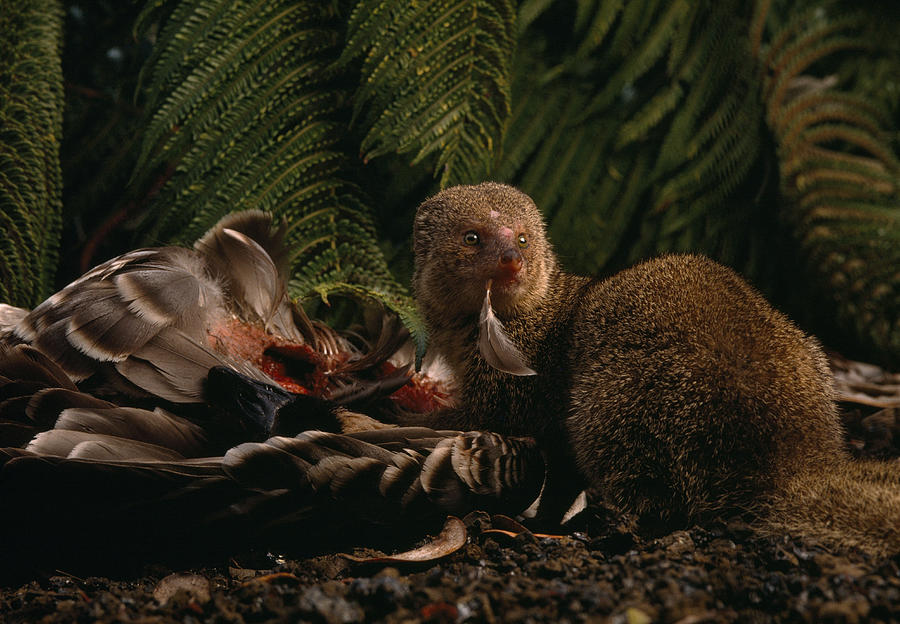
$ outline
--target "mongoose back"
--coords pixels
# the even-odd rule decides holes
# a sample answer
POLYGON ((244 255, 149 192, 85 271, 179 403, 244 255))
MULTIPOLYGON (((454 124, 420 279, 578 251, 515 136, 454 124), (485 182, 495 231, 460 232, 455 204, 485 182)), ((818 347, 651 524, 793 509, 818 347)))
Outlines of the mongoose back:
POLYGON ((549 467, 544 514, 558 515, 575 487, 585 486, 626 510, 671 526, 738 511, 751 513, 759 530, 807 534, 837 546, 858 546, 877 554, 900 552, 900 469, 877 462, 853 462, 845 450, 827 362, 816 339, 803 333, 732 270, 698 255, 669 255, 639 264, 602 281, 568 274, 560 269, 537 207, 526 194, 500 183, 452 187, 423 202, 416 213, 414 229, 414 291, 430 332, 430 347, 443 355, 459 380, 459 405, 431 415, 428 425, 536 436, 548 453, 549 467))

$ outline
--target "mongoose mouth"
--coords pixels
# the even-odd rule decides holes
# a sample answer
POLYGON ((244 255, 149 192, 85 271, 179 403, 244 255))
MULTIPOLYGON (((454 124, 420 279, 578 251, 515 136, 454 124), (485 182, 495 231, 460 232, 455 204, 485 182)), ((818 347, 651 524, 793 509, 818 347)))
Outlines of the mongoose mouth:
POLYGON ((515 288, 520 284, 521 280, 518 274, 503 274, 491 278, 493 284, 492 289, 496 291, 501 290, 515 288))
POLYGON ((498 306, 502 309, 510 305, 514 304, 525 287, 523 281, 522 276, 518 274, 503 274, 489 279, 490 289, 493 293, 494 297, 494 305, 498 306))

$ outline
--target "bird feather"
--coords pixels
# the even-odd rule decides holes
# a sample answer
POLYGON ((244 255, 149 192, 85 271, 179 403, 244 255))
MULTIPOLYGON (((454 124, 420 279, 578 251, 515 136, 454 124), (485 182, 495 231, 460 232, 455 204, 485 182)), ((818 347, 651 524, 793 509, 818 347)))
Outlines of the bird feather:
POLYGON ((535 375, 537 372, 527 366, 525 357, 507 334, 501 322, 494 313, 491 303, 490 294, 490 282, 488 282, 479 320, 479 335, 478 344, 481 355, 489 365, 500 371, 519 376, 535 375))
POLYGON ((168 448, 185 457, 200 455, 206 450, 207 437, 202 427, 159 408, 153 411, 128 407, 102 409, 82 408, 71 408, 63 410, 54 428, 68 430, 90 432, 126 438, 168 448))
POLYGON ((42 455, 72 458, 79 445, 84 442, 98 441, 107 442, 109 453, 117 456, 104 458, 139 460, 149 459, 154 460, 168 460, 185 459, 182 455, 172 450, 155 445, 119 437, 80 431, 76 431, 60 429, 54 429, 37 434, 26 447, 26 450, 42 455))

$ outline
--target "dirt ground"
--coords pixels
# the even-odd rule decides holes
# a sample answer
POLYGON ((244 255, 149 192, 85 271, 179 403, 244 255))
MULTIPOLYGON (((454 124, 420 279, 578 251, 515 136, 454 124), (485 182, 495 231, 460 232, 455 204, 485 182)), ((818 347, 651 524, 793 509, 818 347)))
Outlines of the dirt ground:
MULTIPOLYGON (((468 539, 453 554, 425 563, 354 563, 337 552, 372 556, 371 544, 350 537, 345 544, 325 546, 323 555, 294 559, 271 553, 242 556, 202 569, 172 569, 150 565, 135 576, 79 577, 58 570, 0 590, 0 620, 7 622, 201 622, 224 623, 261 622, 610 622, 630 624, 653 622, 847 622, 900 621, 900 557, 878 563, 860 552, 831 552, 814 542, 789 537, 761 538, 739 521, 677 531, 653 538, 637 533, 632 519, 601 508, 588 507, 560 537, 538 537, 527 532, 514 536, 491 530, 497 524, 483 512, 465 517, 468 539)), ((897 410, 846 414, 850 447, 859 455, 897 461, 897 410)), ((427 541, 423 530, 419 536, 414 531, 378 547, 387 552, 400 552, 427 541)))
MULTIPOLYGON (((896 559, 877 564, 858 553, 831 553, 813 543, 784 538, 760 539, 739 523, 675 532, 657 539, 643 539, 633 533, 627 520, 618 523, 613 519, 593 536, 577 531, 560 538, 538 538, 526 533, 515 537, 478 531, 490 523, 486 516, 469 516, 469 540, 463 548, 444 559, 422 564, 356 564, 334 553, 302 560, 271 561, 274 565, 261 569, 232 566, 175 571, 152 567, 137 579, 79 578, 61 573, 2 590, 0 608, 6 622, 331 622, 617 622, 635 624, 650 622, 848 622, 900 620, 900 570, 896 559)), ((604 514, 591 509, 588 514, 596 523, 604 514)))

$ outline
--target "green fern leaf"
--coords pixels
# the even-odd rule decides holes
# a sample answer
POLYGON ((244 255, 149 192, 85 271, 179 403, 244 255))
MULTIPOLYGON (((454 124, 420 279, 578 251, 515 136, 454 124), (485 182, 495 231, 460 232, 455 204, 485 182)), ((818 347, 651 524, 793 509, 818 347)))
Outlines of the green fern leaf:
MULTIPOLYGON (((554 0, 523 0, 519 5, 517 20, 517 28, 519 33, 524 32, 532 22, 553 5, 554 0)), ((593 1, 591 0, 579 0, 579 9, 593 1)))
POLYGON ((829 121, 845 121, 874 135, 883 134, 883 128, 889 123, 881 111, 874 110, 867 106, 868 103, 860 98, 833 92, 812 92, 798 97, 782 108, 774 118, 775 128, 781 137, 782 145, 788 146, 801 139, 803 133, 807 128, 829 121))
POLYGON ((677 0, 670 4, 667 10, 654 25, 653 29, 637 52, 628 58, 623 66, 611 76, 601 92, 595 96, 587 106, 584 113, 585 117, 595 114, 609 106, 612 101, 621 94, 626 85, 632 83, 640 77, 647 71, 663 56, 677 29, 685 18, 689 15, 690 4, 685 0, 677 0))
POLYGON ((349 295, 358 300, 369 301, 379 304, 396 314, 410 332, 410 336, 416 348, 415 355, 415 368, 419 370, 427 345, 427 330, 422 319, 414 305, 406 298, 399 298, 390 292, 362 287, 358 285, 339 282, 320 282, 314 290, 324 303, 328 304, 330 295, 349 295))
POLYGON ((835 307, 834 315, 845 329, 853 330, 853 343, 889 361, 900 362, 900 277, 895 270, 900 262, 900 160, 889 138, 893 122, 869 103, 858 97, 830 89, 827 81, 803 74, 821 60, 831 57, 835 52, 868 48, 871 43, 858 33, 863 22, 858 14, 832 19, 827 12, 817 12, 815 20, 809 20, 810 12, 798 12, 772 44, 772 50, 764 57, 769 77, 764 91, 768 121, 778 144, 781 183, 784 194, 794 202, 794 213, 790 215, 805 254, 808 270, 819 290, 827 295, 835 307), (798 91, 798 85, 812 85, 798 91))
MULTIPOLYGON (((540 33, 549 26, 550 14, 534 19, 535 29, 523 35, 511 117, 496 178, 514 181, 533 196, 548 218, 549 229, 566 266, 578 271, 601 272, 613 265, 668 249, 723 249, 727 240, 745 237, 747 229, 726 207, 726 201, 745 182, 762 146, 762 106, 753 91, 746 41, 746 22, 735 16, 737 4, 726 3, 705 11, 692 2, 592 3, 586 0, 576 5, 570 58, 548 68, 540 33)), ((749 255, 750 245, 731 245, 749 255)))
MULTIPOLYGON (((727 65, 723 63, 723 50, 718 46, 723 45, 722 26, 717 13, 709 17, 712 25, 707 36, 701 38, 687 55, 683 66, 678 68, 677 76, 691 84, 687 94, 681 101, 667 129, 658 151, 658 156, 651 177, 656 179, 668 174, 681 164, 688 142, 695 139, 697 121, 701 118, 711 102, 718 103, 719 97, 717 90, 721 88, 722 83, 732 81, 727 75, 727 65)), ((725 116, 730 103, 726 94, 726 100, 719 110, 712 113, 716 116, 725 116)))
MULTIPOLYGON (((340 54, 341 23, 331 5, 314 0, 235 3, 224 0, 192 0, 179 3, 164 20, 156 51, 148 62, 148 124, 134 180, 139 187, 163 179, 143 232, 145 242, 194 240, 225 214, 236 210, 261 209, 282 218, 289 224, 287 243, 292 252, 291 296, 304 297, 322 290, 324 284, 340 284, 348 292, 380 293, 413 324, 414 313, 409 295, 391 276, 378 244, 368 202, 353 180, 350 157, 345 152, 348 95, 341 85, 344 77, 335 62, 340 54)), ((153 4, 146 11, 161 10, 153 4)))
POLYGON ((664 117, 674 110, 683 99, 684 92, 680 84, 674 83, 661 90, 648 101, 645 107, 623 125, 620 130, 616 142, 616 148, 620 149, 635 141, 647 136, 650 131, 662 121, 664 117))
MULTIPOLYGON (((495 179, 511 180, 544 140, 548 131, 562 122, 561 116, 568 96, 563 90, 545 88, 531 80, 522 80, 508 124, 503 147, 503 157, 492 175, 495 179)), ((521 72, 520 77, 528 77, 527 73, 521 72)))
MULTIPOLYGON (((595 51, 602 45, 616 18, 624 8, 624 0, 615 0, 603 2, 591 2, 597 5, 594 9, 594 14, 586 33, 582 36, 582 40, 576 52, 576 56, 584 57, 595 51)), ((587 8, 588 2, 579 3, 579 14, 576 20, 574 31, 578 32, 582 23, 586 21, 587 8)))
POLYGON ((362 57, 360 87, 355 96, 356 113, 367 133, 360 148, 368 159, 389 153, 414 154, 413 164, 434 156, 442 185, 482 180, 490 168, 501 139, 504 124, 510 112, 509 75, 514 44, 515 12, 509 0, 434 0, 418 3, 397 3, 389 7, 379 0, 363 0, 357 4, 349 21, 346 47, 341 60, 345 65, 362 57))
POLYGON ((0 248, 0 301, 21 306, 35 305, 52 290, 61 225, 61 198, 62 184, 59 157, 62 123, 63 96, 60 51, 62 39, 63 8, 55 0, 38 0, 27 3, 2 0, 0 4, 0 225, 5 233, 0 248))

